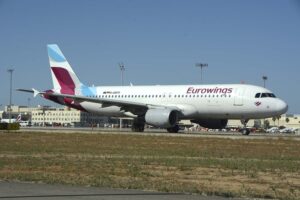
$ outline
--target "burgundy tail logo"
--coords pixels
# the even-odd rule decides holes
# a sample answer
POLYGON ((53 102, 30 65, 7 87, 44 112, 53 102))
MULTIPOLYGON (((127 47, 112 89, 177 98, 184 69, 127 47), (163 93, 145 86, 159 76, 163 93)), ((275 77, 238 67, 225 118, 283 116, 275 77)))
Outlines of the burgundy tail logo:
POLYGON ((72 78, 67 70, 63 68, 59 67, 51 67, 52 70, 61 88, 61 91, 59 91, 63 94, 67 94, 74 95, 75 93, 75 84, 72 78))

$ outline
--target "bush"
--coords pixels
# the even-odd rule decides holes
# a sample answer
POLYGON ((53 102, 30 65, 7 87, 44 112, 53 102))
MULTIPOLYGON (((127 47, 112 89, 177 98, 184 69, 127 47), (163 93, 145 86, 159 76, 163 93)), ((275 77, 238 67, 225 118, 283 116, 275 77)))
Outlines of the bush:
POLYGON ((20 128, 20 127, 19 123, 0 123, 0 130, 19 130, 20 128))

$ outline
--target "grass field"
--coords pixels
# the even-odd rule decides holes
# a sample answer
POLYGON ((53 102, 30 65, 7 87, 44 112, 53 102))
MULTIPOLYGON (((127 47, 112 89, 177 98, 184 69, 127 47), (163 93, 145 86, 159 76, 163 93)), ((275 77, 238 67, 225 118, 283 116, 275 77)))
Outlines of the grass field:
POLYGON ((93 186, 124 188, 131 188, 172 192, 182 192, 233 197, 249 197, 291 199, 300 199, 300 141, 280 138, 274 139, 246 139, 177 137, 115 134, 59 133, 0 133, 0 180, 13 180, 93 186))

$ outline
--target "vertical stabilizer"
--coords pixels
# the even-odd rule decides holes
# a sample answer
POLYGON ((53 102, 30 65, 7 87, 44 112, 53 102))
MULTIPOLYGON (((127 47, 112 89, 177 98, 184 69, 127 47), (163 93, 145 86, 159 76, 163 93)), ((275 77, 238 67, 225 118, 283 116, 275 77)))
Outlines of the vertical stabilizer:
POLYGON ((47 45, 49 59, 50 65, 53 84, 54 90, 63 94, 69 94, 74 95, 81 91, 80 90, 82 83, 81 83, 66 59, 61 51, 58 46, 59 45, 53 44, 49 44, 51 45, 47 45))

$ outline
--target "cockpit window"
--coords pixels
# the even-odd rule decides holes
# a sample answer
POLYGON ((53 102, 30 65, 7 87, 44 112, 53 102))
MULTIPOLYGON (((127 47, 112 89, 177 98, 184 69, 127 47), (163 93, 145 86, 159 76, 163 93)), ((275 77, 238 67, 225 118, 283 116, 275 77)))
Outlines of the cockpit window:
MULTIPOLYGON (((261 93, 260 99, 261 98, 266 98, 267 97, 276 98, 276 96, 272 93, 261 93)), ((257 93, 255 96, 255 98, 259 98, 260 93, 257 93)))
POLYGON ((263 98, 268 97, 267 93, 262 93, 261 98, 263 98))
POLYGON ((255 98, 259 98, 261 93, 256 93, 255 98))
POLYGON ((269 94, 269 98, 270 97, 276 98, 276 96, 272 93, 267 93, 269 94))

